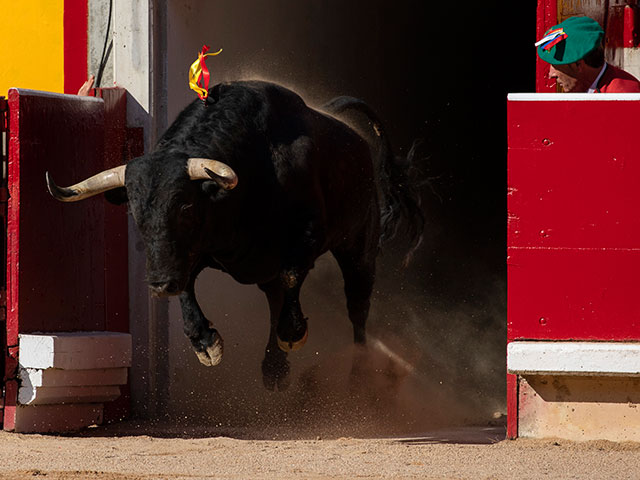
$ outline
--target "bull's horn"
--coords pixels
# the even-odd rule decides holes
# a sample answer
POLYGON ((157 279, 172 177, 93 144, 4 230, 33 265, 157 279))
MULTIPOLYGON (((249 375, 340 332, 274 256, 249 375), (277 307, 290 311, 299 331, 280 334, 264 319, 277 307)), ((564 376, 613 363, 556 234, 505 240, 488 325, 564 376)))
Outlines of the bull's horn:
POLYGON ((237 176, 231 167, 221 162, 212 159, 198 158, 188 158, 188 174, 192 180, 198 180, 202 179, 215 181, 220 187, 226 190, 230 190, 236 187, 238 180, 237 176))
POLYGON ((53 197, 64 202, 72 202, 79 201, 109 190, 124 186, 126 166, 123 165, 104 171, 70 187, 60 187, 55 184, 48 171, 46 174, 46 178, 48 190, 53 197))

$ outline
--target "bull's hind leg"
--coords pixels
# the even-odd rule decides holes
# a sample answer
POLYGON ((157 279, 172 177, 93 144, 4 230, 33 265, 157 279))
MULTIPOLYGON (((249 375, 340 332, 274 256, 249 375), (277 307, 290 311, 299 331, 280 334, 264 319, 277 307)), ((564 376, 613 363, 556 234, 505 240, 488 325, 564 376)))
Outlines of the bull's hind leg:
POLYGON ((184 332, 191 342, 197 356, 201 363, 206 366, 214 366, 220 363, 223 353, 223 341, 216 329, 210 327, 209 322, 201 310, 195 296, 195 279, 198 274, 194 274, 190 280, 186 288, 180 295, 180 300, 184 325, 184 332))
POLYGON ((277 385, 278 390, 283 391, 289 386, 289 364, 287 360, 287 353, 281 350, 278 346, 277 334, 276 331, 279 318, 284 302, 284 290, 278 278, 274 281, 264 284, 258 286, 266 295, 269 304, 270 316, 270 330, 268 342, 265 349, 265 355, 262 364, 263 383, 268 390, 275 390, 277 385))
POLYGON ((375 252, 370 252, 354 249, 343 250, 335 248, 332 252, 338 263, 343 275, 345 293, 349 318, 353 325, 354 341, 356 345, 362 346, 366 345, 366 323, 368 316, 372 291, 375 278, 375 252))
POLYGON ((358 393, 366 384, 368 364, 368 355, 366 347, 366 324, 369 312, 370 302, 375 276, 375 250, 368 252, 364 250, 331 250, 338 263, 343 276, 348 315, 353 327, 353 331, 355 348, 352 363, 350 382, 350 388, 355 389, 353 393, 358 393))

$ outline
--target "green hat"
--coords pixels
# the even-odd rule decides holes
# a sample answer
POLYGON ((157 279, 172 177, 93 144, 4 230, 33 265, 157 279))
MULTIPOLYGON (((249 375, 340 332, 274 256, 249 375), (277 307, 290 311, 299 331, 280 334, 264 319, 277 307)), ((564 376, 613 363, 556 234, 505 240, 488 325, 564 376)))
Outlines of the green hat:
POLYGON ((597 22, 591 18, 583 16, 577 17, 570 17, 563 22, 554 26, 546 32, 544 37, 536 43, 538 56, 546 62, 552 64, 570 64, 582 59, 592 51, 601 45, 604 34, 603 30, 597 22))

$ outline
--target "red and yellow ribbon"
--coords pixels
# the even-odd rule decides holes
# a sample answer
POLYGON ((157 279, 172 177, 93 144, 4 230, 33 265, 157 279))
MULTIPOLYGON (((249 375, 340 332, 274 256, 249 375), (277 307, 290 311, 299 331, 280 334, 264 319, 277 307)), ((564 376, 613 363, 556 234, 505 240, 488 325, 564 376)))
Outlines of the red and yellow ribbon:
POLYGON ((191 89, 195 91, 201 100, 206 100, 208 93, 210 74, 205 62, 207 56, 214 56, 221 53, 222 49, 214 53, 207 53, 209 49, 208 45, 204 45, 201 53, 198 54, 198 58, 191 66, 189 70, 189 85, 191 89))

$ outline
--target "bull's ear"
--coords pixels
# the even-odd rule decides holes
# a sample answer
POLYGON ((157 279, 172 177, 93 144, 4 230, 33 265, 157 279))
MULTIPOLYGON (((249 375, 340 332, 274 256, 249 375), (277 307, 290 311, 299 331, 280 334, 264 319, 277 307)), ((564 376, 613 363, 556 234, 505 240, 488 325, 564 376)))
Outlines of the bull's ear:
POLYGON ((216 182, 212 181, 203 181, 201 187, 203 192, 208 195, 213 195, 215 196, 221 189, 219 185, 216 182))
POLYGON ((215 201, 219 200, 228 196, 229 191, 222 188, 220 186, 217 182, 213 181, 203 181, 201 186, 202 190, 210 199, 210 200, 215 201))
POLYGON ((111 203, 116 205, 120 205, 128 202, 127 192, 125 187, 122 187, 107 191, 104 194, 107 201, 111 203))

